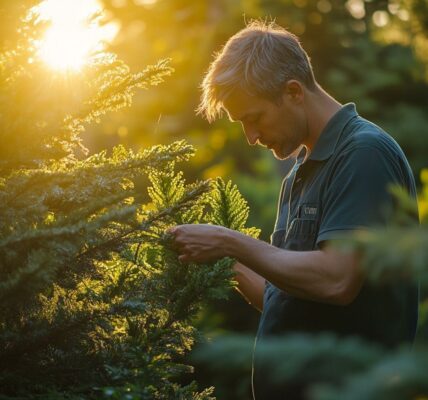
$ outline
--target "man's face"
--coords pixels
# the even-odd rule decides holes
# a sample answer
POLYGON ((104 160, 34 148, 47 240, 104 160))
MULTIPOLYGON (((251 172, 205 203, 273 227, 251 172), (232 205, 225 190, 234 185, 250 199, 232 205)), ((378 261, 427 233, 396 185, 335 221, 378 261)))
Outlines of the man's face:
POLYGON ((292 96, 284 94, 281 103, 275 103, 269 100, 259 97, 253 96, 237 88, 224 102, 224 107, 232 121, 240 121, 243 127, 247 140, 250 145, 258 144, 271 149, 277 159, 285 159, 294 153, 307 140, 308 132, 306 116, 304 109, 301 103, 294 101, 292 96))

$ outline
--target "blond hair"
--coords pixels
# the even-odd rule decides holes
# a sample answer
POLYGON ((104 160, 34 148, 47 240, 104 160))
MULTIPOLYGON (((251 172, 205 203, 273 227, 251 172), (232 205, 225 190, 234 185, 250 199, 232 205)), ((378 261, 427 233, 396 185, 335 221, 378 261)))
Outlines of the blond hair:
POLYGON ((280 99, 284 84, 291 79, 295 79, 303 83, 308 89, 313 90, 316 86, 310 59, 300 44, 298 38, 293 34, 271 21, 253 20, 246 27, 230 38, 221 50, 217 53, 207 72, 201 85, 202 91, 201 101, 197 110, 198 114, 203 114, 210 123, 221 115, 223 110, 223 103, 234 89, 239 87, 248 93, 275 101, 280 99))

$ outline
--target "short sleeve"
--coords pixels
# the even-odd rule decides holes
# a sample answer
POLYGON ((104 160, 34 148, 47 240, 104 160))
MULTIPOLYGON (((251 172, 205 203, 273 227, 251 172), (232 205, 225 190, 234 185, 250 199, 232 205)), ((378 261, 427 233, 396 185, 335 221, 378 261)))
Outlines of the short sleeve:
POLYGON ((402 173, 390 153, 375 146, 365 145, 354 148, 341 155, 336 162, 324 192, 322 200, 322 211, 317 244, 327 240, 340 238, 354 230, 384 225, 392 218, 396 202, 389 190, 389 186, 395 184, 403 185, 402 173))

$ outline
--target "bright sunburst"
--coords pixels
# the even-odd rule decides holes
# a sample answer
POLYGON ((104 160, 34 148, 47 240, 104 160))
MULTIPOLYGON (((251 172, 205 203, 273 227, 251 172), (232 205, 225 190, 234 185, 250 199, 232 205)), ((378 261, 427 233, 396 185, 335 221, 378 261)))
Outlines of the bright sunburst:
POLYGON ((49 21, 50 25, 40 42, 39 49, 39 55, 50 67, 59 70, 79 70, 85 63, 91 54, 102 49, 104 43, 112 39, 117 32, 111 24, 101 27, 95 21, 91 21, 91 16, 101 11, 101 7, 97 0, 45 0, 38 6, 37 11, 42 19, 49 21))

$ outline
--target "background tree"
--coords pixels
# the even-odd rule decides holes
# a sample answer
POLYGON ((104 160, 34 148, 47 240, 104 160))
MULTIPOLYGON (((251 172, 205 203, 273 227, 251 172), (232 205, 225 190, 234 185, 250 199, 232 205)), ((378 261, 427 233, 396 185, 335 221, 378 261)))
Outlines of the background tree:
MULTIPOLYGON (((113 54, 101 50, 86 54, 78 70, 73 70, 75 59, 60 74, 50 73, 42 57, 40 38, 49 26, 42 20, 40 8, 28 8, 35 2, 14 2, 1 16, 9 30, 4 32, 0 48, 0 155, 0 300, 0 392, 2 398, 80 399, 85 398, 194 399, 211 399, 212 387, 197 393, 196 383, 181 385, 177 382, 183 372, 191 372, 193 368, 183 363, 183 356, 191 349, 199 333, 191 324, 204 301, 224 296, 233 285, 232 260, 225 259, 204 265, 182 265, 170 245, 166 229, 176 224, 201 222, 219 224, 257 236, 257 230, 244 228, 249 208, 234 186, 221 180, 186 183, 182 173, 175 171, 175 164, 189 160, 195 150, 183 141, 139 151, 130 150, 120 145, 89 156, 80 136, 85 127, 107 113, 130 105, 135 90, 160 83, 172 70, 164 60, 137 73, 131 73, 129 67, 113 54)), ((88 16, 87 23, 96 24, 96 19, 88 16)))

